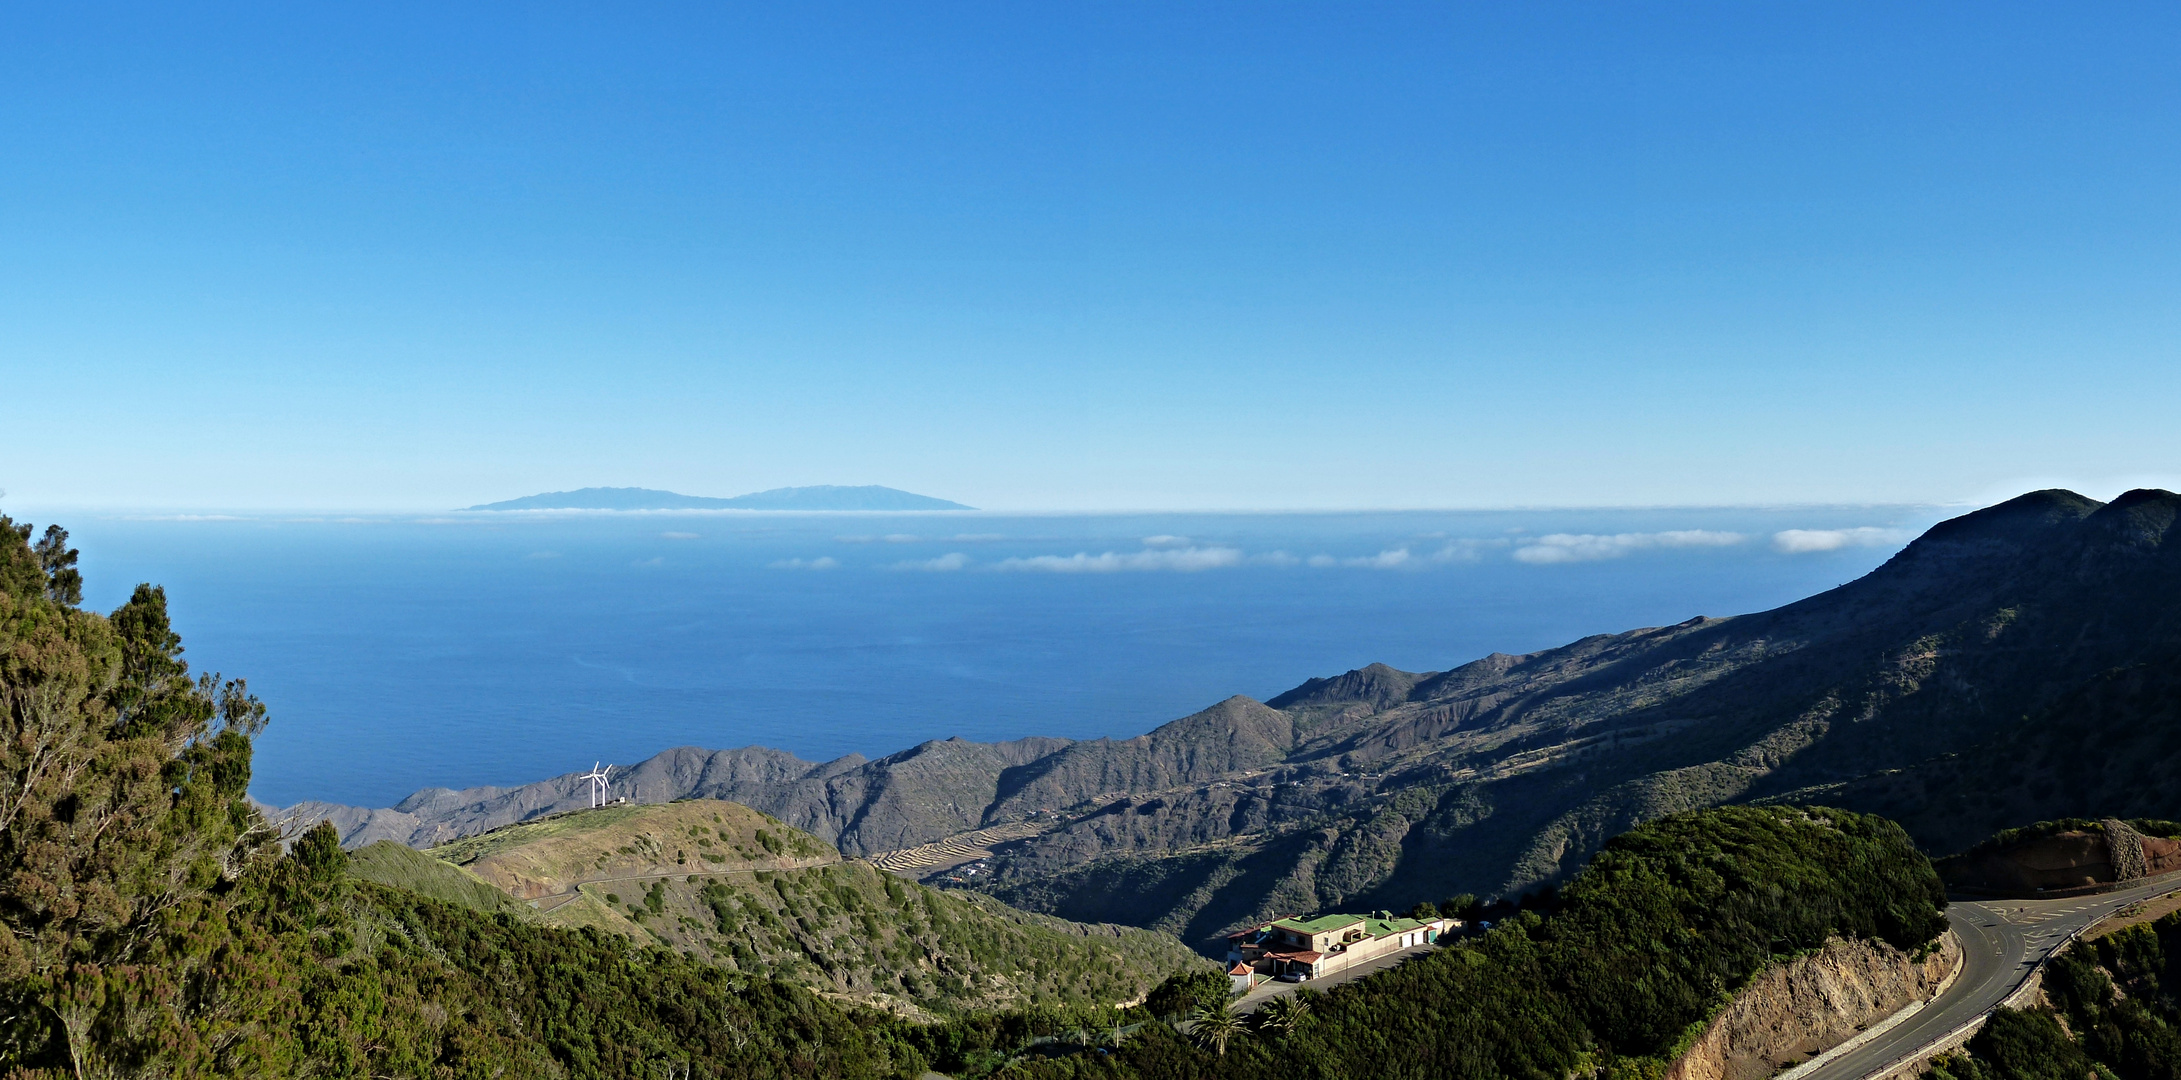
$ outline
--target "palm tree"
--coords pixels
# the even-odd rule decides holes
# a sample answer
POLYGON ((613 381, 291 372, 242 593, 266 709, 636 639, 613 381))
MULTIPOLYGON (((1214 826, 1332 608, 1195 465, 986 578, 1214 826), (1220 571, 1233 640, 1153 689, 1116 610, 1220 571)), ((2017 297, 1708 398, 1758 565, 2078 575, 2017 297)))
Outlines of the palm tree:
POLYGON ((1254 1015, 1255 1027, 1259 1033, 1284 1035, 1293 1032, 1311 1009, 1311 1003, 1302 996, 1304 992, 1299 991, 1275 997, 1259 1008, 1254 1015))
POLYGON ((1223 1056, 1229 1041, 1239 1035, 1242 1029, 1242 1019, 1232 1011, 1230 1002, 1223 1000, 1202 1006, 1191 1015, 1189 1037, 1196 1046, 1223 1056))

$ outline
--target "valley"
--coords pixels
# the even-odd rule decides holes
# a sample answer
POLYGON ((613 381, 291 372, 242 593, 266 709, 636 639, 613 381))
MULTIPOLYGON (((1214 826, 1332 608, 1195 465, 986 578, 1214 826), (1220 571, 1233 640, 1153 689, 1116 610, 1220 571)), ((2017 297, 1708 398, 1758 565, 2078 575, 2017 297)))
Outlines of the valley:
MULTIPOLYGON (((704 796, 753 805, 852 854, 927 873, 966 855, 987 863, 977 885, 1014 905, 1082 921, 1127 923, 1170 932, 1206 952, 1228 928, 1278 912, 1393 907, 1464 893, 1510 897, 1569 877, 1607 837, 1662 814, 1737 801, 1821 802, 1893 814, 1935 852, 1951 851, 2010 823, 2088 812, 2146 812, 2173 795, 2175 684, 2181 641, 2181 545, 2170 538, 2181 497, 2162 491, 2132 491, 2108 504, 2047 490, 1941 523, 1868 576, 1775 610, 1594 636, 1534 654, 1496 654, 1439 672, 1404 672, 1380 664, 1310 681, 1263 702, 1236 696, 1130 740, 931 741, 883 758, 808 762, 769 748, 669 750, 628 769, 617 790, 643 803, 704 796), (2085 743, 2121 752, 2122 772, 2061 748, 2085 743)), ((581 803, 579 786, 569 776, 516 788, 421 791, 389 809, 302 804, 282 812, 291 822, 333 821, 351 846, 382 838, 428 846, 581 803)))
POLYGON ((2012 1060, 2130 1060, 2105 1031, 2156 1032, 2181 1006, 2138 979, 2120 1004, 2108 989, 2181 931, 2181 917, 2155 912, 2063 949, 2103 913, 2173 892, 2181 824, 2153 814, 2122 820, 2097 804, 2166 807, 2176 629, 2175 495, 2149 491, 2104 504, 2046 491, 1942 524, 1868 577, 1778 610, 1584 638, 1561 648, 1417 674, 1375 664, 1259 701, 1237 696, 1130 740, 933 741, 881 759, 810 763, 764 748, 669 751, 626 771, 607 806, 576 776, 508 789, 427 790, 386 809, 305 804, 268 817, 245 799, 253 741, 267 714, 241 681, 191 677, 159 589, 143 585, 111 616, 84 611, 14 528, 0 538, 0 613, 8 723, 0 949, 0 1056, 30 1077, 231 1075, 734 1076, 1155 1078, 1176 1077, 1656 1077, 1678 1068, 1738 1075, 1808 1055, 1824 1078, 1870 1067, 1909 1077, 1937 1054, 1936 1080, 2014 1080, 2012 1060), (1233 1004, 1245 976, 1214 964, 1229 929, 1310 913, 1308 949, 1258 958, 1326 981, 1233 1004), (1932 846, 1992 818, 2019 814, 2003 829, 1934 864, 1932 846), (1832 1002, 1771 1037, 1781 998, 1832 1002), (1948 901, 1941 875, 1961 891, 2034 898, 1948 901), (1440 906, 1478 915, 1472 928, 1433 920, 1440 906), (1852 807, 1883 802, 1912 827, 1852 807))

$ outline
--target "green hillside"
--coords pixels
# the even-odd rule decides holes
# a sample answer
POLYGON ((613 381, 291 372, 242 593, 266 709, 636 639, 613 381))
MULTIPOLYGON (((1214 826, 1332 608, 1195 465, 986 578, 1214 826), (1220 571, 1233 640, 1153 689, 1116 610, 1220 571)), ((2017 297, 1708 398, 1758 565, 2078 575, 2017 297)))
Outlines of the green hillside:
POLYGON ((485 914, 506 914, 527 918, 531 909, 469 871, 402 845, 380 840, 350 854, 346 870, 352 877, 438 900, 485 914))
POLYGON ((1169 1028, 1150 1026, 1106 1055, 1089 1048, 1024 1063, 1029 1076, 1162 1080, 1216 1076, 1259 1080, 1411 1080, 1590 1077, 1631 1080, 1657 1077, 1731 995, 1768 964, 1838 937, 1882 940, 1901 950, 1917 950, 1945 930, 1943 895, 1930 866, 1899 826, 1880 818, 1821 808, 1728 807, 1666 817, 1611 840, 1559 896, 1524 911, 1483 936, 1310 998, 1313 1006, 1294 1023, 1233 1032, 1216 1050, 1194 1045, 1169 1028))
POLYGON ((605 931, 664 946, 741 973, 780 978, 833 997, 912 1015, 1031 1005, 1116 1004, 1136 1000, 1169 975, 1212 967, 1170 936, 1128 927, 1080 924, 1017 910, 976 894, 946 893, 889 876, 866 863, 841 860, 832 847, 743 805, 715 800, 684 800, 676 803, 579 811, 467 838, 415 856, 527 900, 545 925, 605 931))

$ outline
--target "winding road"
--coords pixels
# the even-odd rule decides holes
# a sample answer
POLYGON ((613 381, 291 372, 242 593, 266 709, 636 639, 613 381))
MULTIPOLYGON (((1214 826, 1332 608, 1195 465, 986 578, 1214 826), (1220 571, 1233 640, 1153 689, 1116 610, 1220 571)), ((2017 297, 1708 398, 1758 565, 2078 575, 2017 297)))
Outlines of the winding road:
POLYGON ((1946 991, 1907 1018, 1848 1051, 1797 1070, 1793 1080, 1865 1080, 1921 1058, 1958 1029, 1991 1011, 2020 987, 2038 963, 2092 923, 2130 904, 2181 890, 2181 880, 2165 875, 2148 883, 2093 896, 2038 900, 1955 900, 1948 907, 1948 917, 1963 949, 1963 969, 1946 991))

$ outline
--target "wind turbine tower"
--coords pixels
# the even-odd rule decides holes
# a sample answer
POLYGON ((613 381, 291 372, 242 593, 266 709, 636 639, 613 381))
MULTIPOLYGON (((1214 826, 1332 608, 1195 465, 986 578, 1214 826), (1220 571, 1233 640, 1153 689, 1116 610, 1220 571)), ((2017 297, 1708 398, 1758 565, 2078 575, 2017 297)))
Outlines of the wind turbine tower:
POLYGON ((591 781, 591 799, 590 804, 593 809, 606 805, 608 792, 608 775, 612 766, 604 766, 594 762, 594 768, 590 773, 582 774, 579 778, 591 781))

